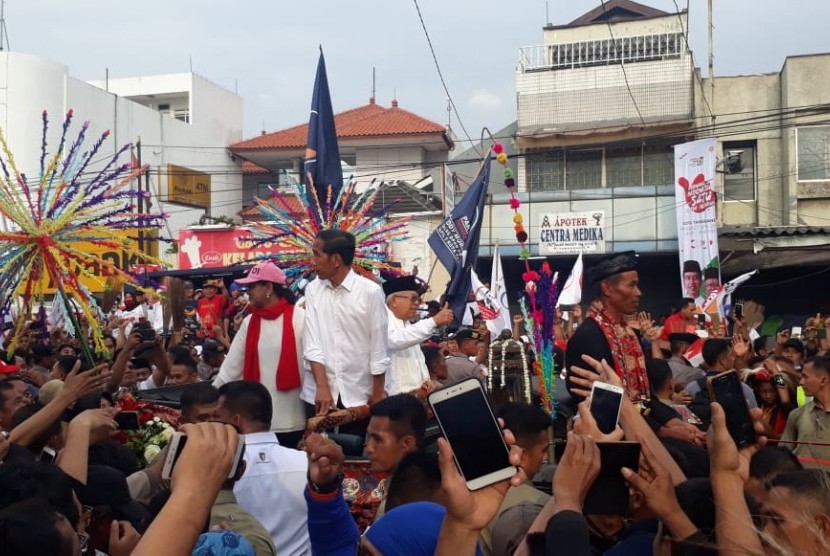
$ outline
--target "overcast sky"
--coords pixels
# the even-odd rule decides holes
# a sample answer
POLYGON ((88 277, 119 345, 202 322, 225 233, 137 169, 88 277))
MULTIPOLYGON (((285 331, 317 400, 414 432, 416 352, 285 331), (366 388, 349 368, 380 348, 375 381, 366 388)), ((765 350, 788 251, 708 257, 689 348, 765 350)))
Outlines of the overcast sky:
MULTIPOLYGON (((306 122, 320 43, 324 48, 335 112, 367 104, 372 87, 372 67, 377 69, 377 101, 386 107, 396 96, 401 107, 442 123, 447 123, 447 104, 413 0, 143 0, 132 2, 109 0, 7 0, 5 14, 11 50, 33 54, 68 65, 72 76, 83 80, 103 79, 107 67, 112 78, 182 72, 190 69, 244 97, 245 137, 306 122)), ((520 47, 542 44, 542 28, 546 22, 546 0, 418 0, 442 70, 461 117, 471 136, 477 140, 484 125, 494 132, 515 119, 514 74, 520 47)), ((786 55, 830 51, 826 29, 830 14, 830 0, 714 0, 716 76, 779 71, 786 55)), ((690 0, 690 40, 697 66, 706 66, 706 0, 690 0)), ((599 0, 548 0, 550 22, 563 25, 599 5, 599 0)), ((672 12, 687 6, 687 0, 644 0, 646 5, 672 12)), ((457 136, 464 137, 455 115, 450 122, 457 136)))

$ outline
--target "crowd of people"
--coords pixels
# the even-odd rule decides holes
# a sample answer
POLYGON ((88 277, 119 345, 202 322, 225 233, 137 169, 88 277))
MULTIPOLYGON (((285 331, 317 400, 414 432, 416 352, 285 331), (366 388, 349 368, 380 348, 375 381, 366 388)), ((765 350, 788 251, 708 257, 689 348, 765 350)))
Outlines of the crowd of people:
POLYGON ((0 389, 0 552, 18 555, 136 554, 140 555, 467 554, 830 554, 830 344, 824 332, 830 323, 819 314, 805 322, 798 337, 787 329, 770 339, 758 335, 740 318, 700 318, 695 298, 685 298, 658 324, 642 311, 636 257, 626 253, 603 258, 587 270, 595 294, 588 305, 562 308, 553 329, 558 376, 554 413, 542 408, 536 383, 531 404, 518 399, 493 405, 517 473, 510 479, 471 492, 455 463, 451 443, 430 431, 435 423, 425 398, 431 391, 474 377, 486 384, 490 340, 527 340, 519 315, 512 330, 493 338, 481 321, 454 329, 454 314, 439 300, 425 304, 423 284, 410 275, 379 283, 354 271, 355 237, 338 229, 319 232, 313 251, 316 276, 298 296, 281 268, 265 261, 231 284, 211 279, 198 291, 185 283, 184 327, 170 342, 160 298, 130 289, 107 322, 106 348, 91 365, 77 339, 34 319, 20 338, 6 337, 0 389), (180 387, 180 412, 169 422, 188 438, 166 479, 169 446, 143 461, 125 443, 118 415, 144 393, 171 386, 180 387), (728 371, 738 372, 755 433, 753 442, 738 446, 730 433, 729 416, 711 396, 706 380, 728 371), (355 521, 350 503, 356 482, 343 476, 354 444, 380 482, 380 502, 367 529, 355 521), (616 430, 602 433, 591 411, 589 397, 596 380, 624 391, 616 430), (586 501, 593 486, 624 483, 628 502, 615 513, 596 513, 586 501), (608 445, 637 443, 639 466, 614 466, 608 445), (244 442, 242 463, 233 459, 244 442))

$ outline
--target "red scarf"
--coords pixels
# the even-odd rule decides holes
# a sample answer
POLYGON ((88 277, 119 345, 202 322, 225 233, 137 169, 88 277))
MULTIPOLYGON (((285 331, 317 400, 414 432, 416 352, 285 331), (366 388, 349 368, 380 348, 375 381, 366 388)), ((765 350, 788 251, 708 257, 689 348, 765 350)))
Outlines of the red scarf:
POLYGON ((278 391, 285 391, 295 389, 301 386, 293 323, 294 306, 285 299, 281 297, 276 304, 263 308, 251 308, 251 316, 247 332, 243 376, 244 380, 249 380, 259 382, 260 376, 259 354, 258 353, 262 319, 274 320, 284 315, 281 347, 280 354, 276 375, 276 387, 278 391))
POLYGON ((597 322, 607 340, 613 356, 613 366, 632 402, 642 402, 651 399, 644 354, 638 338, 633 329, 625 324, 617 323, 605 309, 601 301, 597 300, 591 306, 587 316, 597 322))

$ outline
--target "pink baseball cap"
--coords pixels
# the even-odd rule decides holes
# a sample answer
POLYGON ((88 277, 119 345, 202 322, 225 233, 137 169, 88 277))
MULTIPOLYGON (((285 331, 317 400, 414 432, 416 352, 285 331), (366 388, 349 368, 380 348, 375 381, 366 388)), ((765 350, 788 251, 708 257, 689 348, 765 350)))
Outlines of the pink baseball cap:
POLYGON ((270 262, 262 262, 250 269, 248 273, 247 277, 235 280, 235 284, 246 285, 261 281, 265 281, 283 285, 286 285, 286 274, 278 267, 270 262))

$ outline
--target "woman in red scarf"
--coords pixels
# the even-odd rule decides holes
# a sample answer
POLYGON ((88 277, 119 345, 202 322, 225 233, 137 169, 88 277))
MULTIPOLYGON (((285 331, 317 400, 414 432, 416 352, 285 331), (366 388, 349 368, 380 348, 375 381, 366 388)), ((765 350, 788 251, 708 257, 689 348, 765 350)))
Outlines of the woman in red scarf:
POLYGON ((263 262, 252 268, 247 277, 235 282, 248 288, 250 315, 246 317, 234 339, 227 355, 213 384, 217 388, 226 383, 237 380, 248 380, 262 383, 271 394, 274 411, 271 426, 283 446, 296 447, 305 428, 305 408, 299 397, 302 385, 303 369, 302 329, 304 318, 304 310, 294 306, 294 295, 285 287, 286 279, 285 273, 271 262, 263 262))

